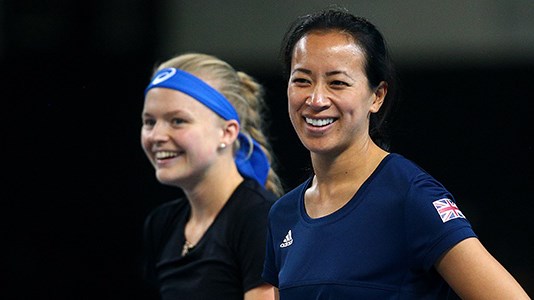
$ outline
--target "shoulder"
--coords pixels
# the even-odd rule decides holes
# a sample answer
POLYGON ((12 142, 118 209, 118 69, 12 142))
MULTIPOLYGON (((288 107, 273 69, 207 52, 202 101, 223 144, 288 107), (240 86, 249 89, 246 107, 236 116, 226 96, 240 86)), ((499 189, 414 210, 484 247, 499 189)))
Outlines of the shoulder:
POLYGON ((406 208, 410 208, 422 206, 427 207, 429 204, 432 209, 432 201, 444 198, 452 199, 452 196, 444 186, 421 167, 412 161, 398 154, 391 153, 387 156, 372 175, 364 189, 369 196, 385 199, 396 199, 398 203, 406 208))
POLYGON ((433 185, 435 184, 441 186, 441 184, 430 174, 415 162, 399 154, 390 153, 383 161, 379 167, 378 173, 380 177, 393 183, 399 182, 400 183, 409 183, 414 185, 418 185, 431 183, 433 185))
POLYGON ((309 177, 308 179, 279 198, 273 205, 271 210, 271 214, 275 214, 280 213, 284 214, 288 212, 294 212, 297 210, 300 198, 301 200, 306 189, 309 185, 311 181, 312 177, 309 177))
POLYGON ((189 209, 189 204, 185 198, 180 198, 175 200, 163 203, 150 211, 145 220, 145 226, 148 230, 156 228, 162 228, 171 223, 189 209))
POLYGON ((382 167, 385 168, 397 171, 399 171, 403 174, 413 174, 426 173, 426 171, 413 161, 407 158, 400 154, 395 153, 391 153, 387 156, 386 156, 381 164, 382 167))
POLYGON ((244 199, 244 201, 239 200, 240 206, 244 208, 248 208, 262 206, 270 208, 277 198, 273 193, 267 190, 254 180, 245 179, 237 188, 232 196, 233 198, 238 199, 244 199))
POLYGON ((235 191, 219 215, 218 218, 220 224, 226 224, 227 230, 229 230, 229 235, 240 234, 244 232, 256 232, 266 230, 267 219, 268 213, 276 199, 276 196, 268 191, 253 180, 245 180, 235 191))
POLYGON ((183 198, 179 198, 174 200, 163 203, 151 210, 149 214, 147 215, 150 217, 161 215, 167 215, 178 210, 182 209, 186 206, 188 206, 187 199, 183 198))
POLYGON ((264 188, 255 181, 247 179, 238 186, 228 201, 224 208, 223 212, 219 218, 231 219, 233 224, 240 224, 250 222, 254 222, 254 220, 262 220, 267 217, 269 211, 273 204, 277 199, 275 195, 264 188))

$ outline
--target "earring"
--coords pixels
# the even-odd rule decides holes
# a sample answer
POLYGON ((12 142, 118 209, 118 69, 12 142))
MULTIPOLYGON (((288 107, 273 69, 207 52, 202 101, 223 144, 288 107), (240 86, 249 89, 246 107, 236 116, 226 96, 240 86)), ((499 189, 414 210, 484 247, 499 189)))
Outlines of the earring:
POLYGON ((219 147, 217 148, 221 149, 225 149, 227 145, 224 143, 220 143, 219 147))

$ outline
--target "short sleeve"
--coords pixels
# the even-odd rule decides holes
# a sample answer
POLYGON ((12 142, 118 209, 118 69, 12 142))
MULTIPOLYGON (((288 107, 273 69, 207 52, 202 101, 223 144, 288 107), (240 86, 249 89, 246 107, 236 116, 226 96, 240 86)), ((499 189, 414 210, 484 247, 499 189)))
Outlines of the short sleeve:
POLYGON ((460 209, 453 196, 437 181, 427 174, 423 173, 416 178, 407 196, 405 211, 408 222, 408 229, 407 236, 411 243, 411 250, 414 252, 415 264, 426 270, 430 269, 435 263, 438 258, 448 250, 461 241, 467 238, 476 236, 473 231, 470 223, 460 209))
POLYGON ((265 258, 263 270, 262 274, 262 278, 267 282, 276 287, 280 286, 279 285, 278 280, 278 273, 276 270, 274 249, 270 226, 267 231, 266 242, 265 258))
POLYGON ((241 212, 240 222, 236 225, 239 233, 235 242, 237 249, 237 256, 242 274, 244 292, 265 283, 261 276, 264 261, 267 229, 267 216, 271 203, 264 201, 265 202, 241 212))

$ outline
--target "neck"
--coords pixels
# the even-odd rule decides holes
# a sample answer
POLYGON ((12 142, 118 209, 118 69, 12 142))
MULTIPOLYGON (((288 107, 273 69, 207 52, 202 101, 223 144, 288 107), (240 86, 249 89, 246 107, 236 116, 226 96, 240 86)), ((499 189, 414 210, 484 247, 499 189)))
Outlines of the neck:
POLYGON ((381 161, 388 153, 376 145, 373 141, 369 139, 364 143, 355 145, 342 152, 332 155, 311 153, 311 157, 314 173, 318 182, 326 184, 331 183, 337 185, 342 182, 354 182, 354 180, 362 177, 367 178, 381 161))
POLYGON ((312 217, 319 217, 327 215, 337 210, 346 204, 354 196, 361 186, 374 171, 383 159, 388 153, 372 143, 365 147, 358 148, 358 151, 346 151, 340 155, 335 156, 319 155, 312 155, 312 162, 315 175, 311 185, 305 194, 305 203, 308 214, 312 217))
POLYGON ((206 177, 192 188, 184 189, 184 193, 188 200, 191 206, 191 212, 189 220, 187 221, 184 233, 187 241, 194 246, 199 241, 209 227, 213 222, 220 211, 228 201, 235 190, 243 180, 234 165, 234 168, 224 173, 220 172, 215 175, 206 177))
POLYGON ((218 175, 211 179, 206 179, 197 185, 192 189, 184 190, 184 193, 191 205, 191 219, 202 219, 209 218, 217 214, 222 207, 228 200, 239 184, 244 180, 237 171, 234 173, 230 172, 223 175, 218 175))

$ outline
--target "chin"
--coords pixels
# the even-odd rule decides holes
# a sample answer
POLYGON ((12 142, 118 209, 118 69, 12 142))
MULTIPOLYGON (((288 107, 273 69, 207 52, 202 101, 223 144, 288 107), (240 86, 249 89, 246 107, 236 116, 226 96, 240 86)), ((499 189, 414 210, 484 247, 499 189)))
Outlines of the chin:
POLYGON ((304 147, 310 151, 311 153, 320 154, 326 154, 335 152, 336 150, 333 146, 328 144, 323 141, 321 142, 314 140, 316 141, 313 141, 303 142, 304 147))
POLYGON ((175 186, 178 179, 176 176, 169 176, 169 174, 164 174, 167 172, 156 171, 156 177, 158 181, 162 184, 166 185, 170 185, 175 186))
POLYGON ((311 152, 316 153, 321 153, 325 151, 326 149, 324 145, 314 142, 312 143, 303 143, 304 147, 311 152))

